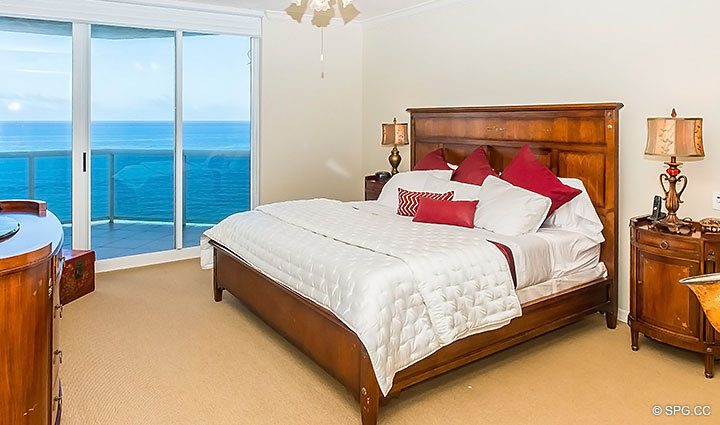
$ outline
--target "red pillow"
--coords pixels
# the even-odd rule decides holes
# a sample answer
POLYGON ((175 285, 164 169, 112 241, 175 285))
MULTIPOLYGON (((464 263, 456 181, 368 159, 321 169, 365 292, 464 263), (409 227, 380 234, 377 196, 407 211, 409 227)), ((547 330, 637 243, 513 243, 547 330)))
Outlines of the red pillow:
POLYGON ((493 176, 498 177, 498 173, 493 169, 488 160, 484 148, 478 148, 461 163, 457 169, 453 172, 451 180, 463 183, 478 185, 482 185, 487 176, 493 176))
POLYGON ((436 150, 429 153, 419 161, 416 164, 413 170, 417 171, 434 170, 451 170, 446 161, 444 157, 444 152, 442 148, 436 150))
POLYGON ((443 193, 421 192, 417 192, 409 191, 398 187, 398 199, 399 201, 397 213, 398 215, 414 217, 415 215, 421 198, 427 198, 447 200, 452 200, 454 196, 454 191, 443 193))
POLYGON ((425 197, 420 197, 419 204, 416 214, 412 221, 427 223, 452 225, 470 228, 474 228, 474 218, 477 206, 479 201, 464 201, 438 200, 425 197))
POLYGON ((514 185, 550 198, 552 202, 548 215, 550 215, 561 206, 568 202, 581 193, 581 190, 573 188, 564 184, 545 166, 539 161, 531 151, 528 145, 525 145, 501 174, 502 179, 514 185))

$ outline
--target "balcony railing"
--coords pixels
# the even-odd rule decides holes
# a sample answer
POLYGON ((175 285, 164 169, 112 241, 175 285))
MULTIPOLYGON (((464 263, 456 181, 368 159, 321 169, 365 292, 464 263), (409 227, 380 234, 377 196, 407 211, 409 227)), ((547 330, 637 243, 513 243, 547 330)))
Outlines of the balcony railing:
MULTIPOLYGON (((120 220, 170 223, 174 221, 174 151, 170 149, 94 149, 92 153, 91 200, 93 221, 111 221, 120 220)), ((248 150, 184 150, 183 155, 183 224, 214 224, 227 215, 249 209, 250 199, 250 156, 248 150)), ((65 225, 71 221, 71 152, 67 150, 47 150, 43 151, 0 151, 0 197, 12 197, 43 198, 65 225), (17 181, 23 175, 26 183, 22 184, 17 181)))

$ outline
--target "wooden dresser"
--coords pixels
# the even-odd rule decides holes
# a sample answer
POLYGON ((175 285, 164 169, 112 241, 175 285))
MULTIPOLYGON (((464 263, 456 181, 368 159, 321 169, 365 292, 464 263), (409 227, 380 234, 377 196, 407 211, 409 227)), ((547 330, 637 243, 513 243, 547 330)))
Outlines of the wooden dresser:
POLYGON ((63 233, 59 220, 51 213, 46 211, 46 203, 30 201, 0 201, 0 217, 11 219, 20 223, 20 230, 11 237, 0 240, 0 425, 54 425, 60 422, 62 404, 59 371, 62 355, 59 346, 58 324, 62 312, 59 300, 59 280, 62 267, 61 253, 63 233))
POLYGON ((651 229, 649 218, 638 217, 631 220, 630 313, 627 321, 631 329, 631 347, 636 351, 639 347, 638 337, 639 333, 658 341, 703 354, 705 363, 705 376, 712 379, 714 372, 714 361, 720 357, 720 333, 716 332, 707 319, 694 293, 678 281, 683 278, 717 271, 720 253, 720 234, 703 233, 698 230, 687 236, 659 232, 651 229))

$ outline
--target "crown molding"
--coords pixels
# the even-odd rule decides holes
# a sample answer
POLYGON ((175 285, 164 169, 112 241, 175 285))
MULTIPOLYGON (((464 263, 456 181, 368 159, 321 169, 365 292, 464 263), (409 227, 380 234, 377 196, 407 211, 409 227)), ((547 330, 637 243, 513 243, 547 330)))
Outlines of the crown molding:
POLYGON ((428 11, 449 5, 449 4, 462 2, 468 0, 428 0, 423 3, 401 9, 384 14, 363 19, 358 19, 358 22, 363 25, 371 25, 383 22, 406 17, 428 11))
MULTIPOLYGON (((362 10, 360 16, 347 25, 370 25, 402 18, 439 8, 454 3, 462 2, 468 0, 428 0, 422 3, 380 15, 367 18, 362 18, 362 10)), ((272 10, 267 10, 263 14, 268 18, 276 19, 285 18, 291 19, 284 11, 272 10)), ((331 22, 334 24, 339 23, 344 24, 341 18, 334 17, 331 22)), ((165 0, 168 1, 177 1, 175 0, 165 0)), ((309 13, 307 16, 312 17, 309 13)))

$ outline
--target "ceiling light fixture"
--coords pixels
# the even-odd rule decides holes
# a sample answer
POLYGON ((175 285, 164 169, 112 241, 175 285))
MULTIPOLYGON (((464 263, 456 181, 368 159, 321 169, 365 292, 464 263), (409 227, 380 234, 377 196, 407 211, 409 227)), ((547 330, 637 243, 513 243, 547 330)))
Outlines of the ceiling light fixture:
POLYGON ((325 78, 324 65, 324 28, 329 26, 335 14, 335 5, 344 23, 347 24, 357 17, 360 13, 357 8, 353 5, 353 0, 293 0, 286 10, 287 14, 300 24, 306 14, 310 9, 313 13, 312 24, 321 29, 321 46, 320 51, 321 73, 321 78, 325 78))
POLYGON ((286 10, 287 14, 299 23, 301 23, 305 15, 310 9, 313 13, 312 24, 320 28, 328 27, 335 14, 335 6, 337 6, 339 13, 345 24, 350 22, 359 15, 359 12, 353 4, 353 0, 293 0, 290 5, 286 10))

